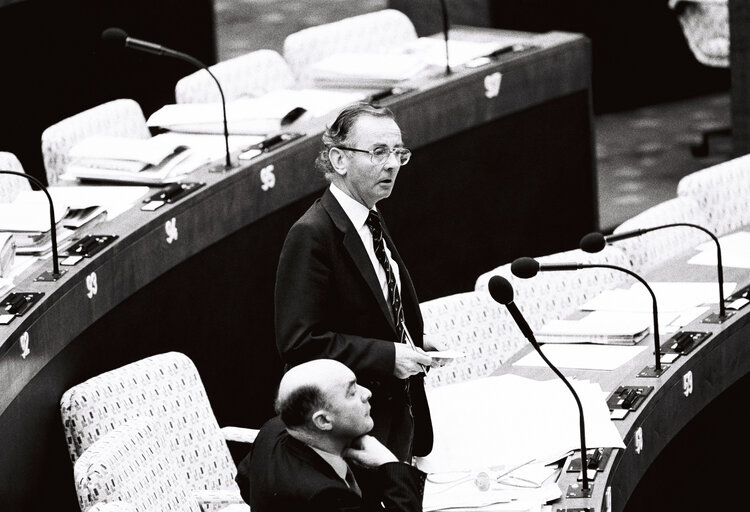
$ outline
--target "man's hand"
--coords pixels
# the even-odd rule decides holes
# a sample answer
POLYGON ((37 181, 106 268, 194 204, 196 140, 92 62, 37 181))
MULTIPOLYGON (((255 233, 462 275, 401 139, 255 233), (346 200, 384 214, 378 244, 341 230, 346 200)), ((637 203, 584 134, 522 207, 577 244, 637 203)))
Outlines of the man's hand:
MULTIPOLYGON (((446 350, 449 348, 444 339, 444 336, 437 334, 426 334, 425 332, 423 339, 423 346, 426 351, 441 351, 446 350)), ((442 367, 447 363, 447 359, 432 358, 431 368, 442 367)))
POLYGON ((400 379, 405 379, 411 376, 419 373, 423 371, 423 366, 428 367, 432 366, 432 358, 419 349, 415 350, 405 344, 396 343, 395 346, 395 355, 394 376, 400 379))
POLYGON ((343 456, 366 468, 376 468, 386 463, 398 461, 393 453, 375 438, 369 435, 363 435, 353 441, 351 446, 345 450, 343 456))

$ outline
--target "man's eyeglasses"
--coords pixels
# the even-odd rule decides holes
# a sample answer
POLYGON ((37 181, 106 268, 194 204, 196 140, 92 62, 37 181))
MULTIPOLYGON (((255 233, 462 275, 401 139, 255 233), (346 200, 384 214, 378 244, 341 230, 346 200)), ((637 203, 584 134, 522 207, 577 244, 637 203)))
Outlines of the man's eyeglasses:
POLYGON ((339 146, 335 146, 340 149, 358 152, 367 153, 370 155, 371 164, 379 165, 384 163, 389 159, 390 154, 394 154, 401 166, 406 165, 409 161, 411 156, 411 152, 409 149, 401 147, 391 148, 384 146, 379 146, 371 150, 366 150, 355 148, 339 146))

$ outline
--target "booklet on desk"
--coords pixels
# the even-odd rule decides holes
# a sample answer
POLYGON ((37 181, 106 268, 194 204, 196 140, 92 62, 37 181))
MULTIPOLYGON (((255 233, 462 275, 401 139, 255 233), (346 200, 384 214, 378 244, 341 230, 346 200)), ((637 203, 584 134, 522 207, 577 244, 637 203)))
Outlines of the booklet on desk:
MULTIPOLYGON (((226 103, 227 124, 228 132, 232 135, 265 135, 277 132, 290 125, 305 115, 316 117, 322 116, 338 108, 363 98, 363 94, 356 92, 330 91, 311 89, 280 89, 258 97, 242 97, 226 103)), ((222 103, 206 103, 204 104, 173 104, 165 105, 152 114, 147 121, 148 126, 178 132, 205 134, 224 134, 222 103)))
POLYGON ((427 62, 416 56, 403 54, 339 53, 328 57, 309 66, 308 71, 315 84, 320 86, 331 87, 371 88, 390 87, 403 81, 414 77, 427 67, 427 62))
POLYGON ((110 136, 95 136, 87 138, 74 146, 70 151, 71 162, 66 168, 65 178, 128 183, 138 183, 154 185, 176 181, 181 176, 194 170, 207 162, 207 158, 195 156, 189 147, 176 143, 174 139, 158 135, 150 138, 140 139, 110 136))
POLYGON ((626 314, 617 312, 595 311, 578 320, 557 320, 550 322, 541 328, 535 335, 540 343, 582 343, 632 345, 637 343, 648 335, 650 326, 643 316, 626 314))

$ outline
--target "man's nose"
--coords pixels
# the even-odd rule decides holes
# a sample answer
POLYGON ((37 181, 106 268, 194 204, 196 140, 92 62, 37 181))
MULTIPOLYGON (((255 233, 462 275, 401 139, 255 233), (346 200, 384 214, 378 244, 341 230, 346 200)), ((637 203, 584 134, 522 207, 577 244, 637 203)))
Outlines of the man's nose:
POLYGON ((386 167, 390 169, 395 169, 399 168, 401 164, 400 160, 395 151, 391 151, 388 156, 388 157, 386 161, 386 167))
POLYGON ((369 398, 370 400, 372 394, 370 390, 364 386, 360 386, 362 392, 361 394, 363 402, 369 401, 369 398))

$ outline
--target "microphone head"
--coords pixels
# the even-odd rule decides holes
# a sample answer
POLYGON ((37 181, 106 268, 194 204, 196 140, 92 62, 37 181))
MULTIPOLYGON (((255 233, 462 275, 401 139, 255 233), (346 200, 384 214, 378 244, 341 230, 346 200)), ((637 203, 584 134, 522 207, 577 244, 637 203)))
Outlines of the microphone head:
POLYGON ((124 47, 126 40, 128 36, 126 32, 120 28, 115 27, 111 27, 104 30, 101 35, 102 40, 107 46, 114 47, 124 47))
POLYGON ((511 272, 517 277, 527 279, 535 276, 539 272, 540 266, 539 262, 532 258, 528 257, 521 257, 513 261, 511 265, 511 272))
POLYGON ((495 275, 490 278, 488 285, 489 292, 493 299, 500 304, 507 305, 513 301, 514 293, 512 285, 508 280, 501 276, 495 275))
POLYGON ((605 237, 601 233, 597 232, 593 232, 586 235, 580 240, 579 247, 584 251, 590 253, 595 253, 600 251, 604 249, 606 242, 605 237))

